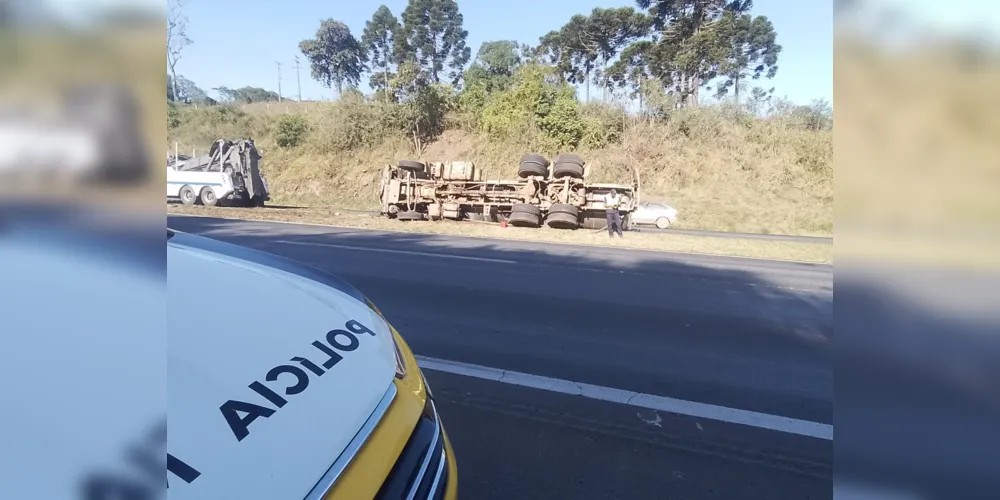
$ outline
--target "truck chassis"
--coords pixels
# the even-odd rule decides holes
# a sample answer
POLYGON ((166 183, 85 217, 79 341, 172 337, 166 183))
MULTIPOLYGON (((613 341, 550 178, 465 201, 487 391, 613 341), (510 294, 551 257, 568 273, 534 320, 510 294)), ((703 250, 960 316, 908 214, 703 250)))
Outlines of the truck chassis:
POLYGON ((517 179, 482 180, 482 171, 470 161, 435 162, 428 165, 413 160, 401 160, 395 165, 386 165, 382 171, 379 194, 382 215, 401 220, 466 220, 496 222, 506 221, 509 225, 521 227, 540 227, 544 225, 556 229, 601 228, 605 226, 605 195, 614 189, 621 197, 620 211, 625 230, 631 227, 631 213, 638 207, 640 183, 638 173, 634 168, 632 184, 588 183, 589 167, 578 155, 560 155, 553 163, 538 154, 526 154, 520 160, 517 179))

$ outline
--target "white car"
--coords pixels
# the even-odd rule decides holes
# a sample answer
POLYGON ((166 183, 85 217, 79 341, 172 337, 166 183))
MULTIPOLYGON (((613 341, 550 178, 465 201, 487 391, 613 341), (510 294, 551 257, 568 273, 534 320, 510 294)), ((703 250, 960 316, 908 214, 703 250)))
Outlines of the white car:
POLYGON ((656 202, 643 202, 638 205, 636 209, 631 215, 631 224, 648 225, 654 225, 658 228, 665 229, 671 225, 676 221, 678 212, 676 209, 664 203, 656 202))

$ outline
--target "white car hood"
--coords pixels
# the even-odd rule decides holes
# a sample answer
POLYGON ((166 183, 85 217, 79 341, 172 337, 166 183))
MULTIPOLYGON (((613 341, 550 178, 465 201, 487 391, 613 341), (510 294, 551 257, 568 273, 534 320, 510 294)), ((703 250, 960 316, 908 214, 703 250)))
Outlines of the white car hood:
POLYGON ((288 271, 176 243, 168 243, 168 459, 173 465, 168 474, 168 497, 188 499, 299 499, 304 497, 335 461, 372 412, 392 382, 396 367, 391 333, 383 320, 355 296, 288 271), (347 348, 332 347, 329 338, 347 348), (342 359, 332 364, 331 352, 342 359))

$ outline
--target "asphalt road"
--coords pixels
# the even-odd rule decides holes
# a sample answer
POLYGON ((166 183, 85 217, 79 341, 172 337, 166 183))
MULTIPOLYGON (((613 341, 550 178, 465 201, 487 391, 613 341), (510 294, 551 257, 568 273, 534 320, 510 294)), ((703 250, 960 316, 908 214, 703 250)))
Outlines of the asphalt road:
MULTIPOLYGON (((480 365, 832 425, 832 266, 551 244, 395 233, 249 221, 170 216, 168 226, 272 252, 337 273, 374 300, 418 355, 480 365)), ((461 494, 464 498, 779 499, 831 498, 832 441, 762 429, 429 370, 425 371, 459 458, 461 494)))
MULTIPOLYGON (((829 237, 771 234, 719 231, 705 230, 683 229, 671 228, 661 229, 651 226, 634 226, 633 231, 646 233, 677 234, 708 237, 778 241, 823 244, 833 244, 833 238, 829 237)), ((378 211, 342 209, 340 211, 379 215, 378 211)))

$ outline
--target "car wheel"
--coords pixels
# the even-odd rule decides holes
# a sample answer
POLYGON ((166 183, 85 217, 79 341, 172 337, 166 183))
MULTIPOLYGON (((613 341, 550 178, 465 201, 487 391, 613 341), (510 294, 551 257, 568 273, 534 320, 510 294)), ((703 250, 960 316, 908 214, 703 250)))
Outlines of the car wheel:
POLYGON ((193 189, 189 186, 183 186, 179 192, 179 197, 181 201, 184 205, 193 205, 196 200, 196 195, 193 189))
POLYGON ((664 217, 659 217, 661 218, 656 219, 655 224, 656 227, 660 229, 664 229, 668 228, 670 224, 670 220, 668 218, 664 217))

